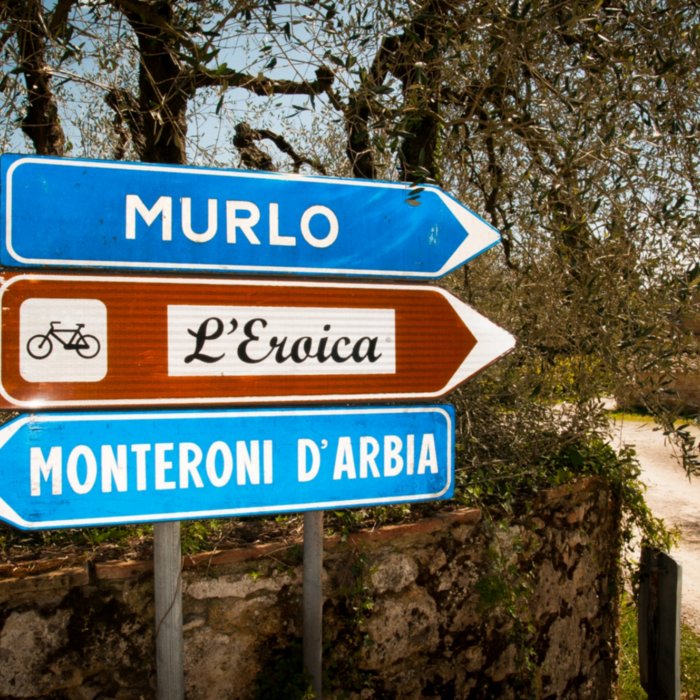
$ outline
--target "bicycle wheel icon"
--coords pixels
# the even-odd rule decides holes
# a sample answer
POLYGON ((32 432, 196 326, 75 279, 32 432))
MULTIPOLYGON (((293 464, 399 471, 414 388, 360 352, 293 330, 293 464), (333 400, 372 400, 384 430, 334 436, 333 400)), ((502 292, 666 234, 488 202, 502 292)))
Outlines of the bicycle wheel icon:
POLYGON ((37 334, 39 335, 32 336, 28 341, 26 347, 28 354, 35 359, 43 359, 49 356, 53 349, 53 345, 51 339, 46 335, 37 334))
POLYGON ((76 346, 75 351, 82 357, 86 359, 90 359, 96 356, 100 350, 100 342, 94 335, 82 335, 80 344, 76 346))

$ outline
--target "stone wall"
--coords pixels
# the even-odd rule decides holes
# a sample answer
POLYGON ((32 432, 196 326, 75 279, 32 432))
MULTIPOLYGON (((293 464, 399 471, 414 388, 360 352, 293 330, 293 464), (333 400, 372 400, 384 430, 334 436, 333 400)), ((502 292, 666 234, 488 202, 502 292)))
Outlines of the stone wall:
MULTIPOLYGON (((415 523, 326 540, 324 560, 324 697, 368 700, 372 698, 611 698, 615 650, 618 512, 614 500, 601 482, 591 479, 544 494, 506 524, 492 522, 476 510, 460 510, 415 523)), ((153 698, 155 682, 151 562, 87 563, 35 573, 18 570, 0 581, 0 698, 153 698)), ((301 545, 274 543, 250 548, 201 555, 184 560, 183 589, 186 689, 189 700, 302 697, 306 684, 301 674, 301 545)))

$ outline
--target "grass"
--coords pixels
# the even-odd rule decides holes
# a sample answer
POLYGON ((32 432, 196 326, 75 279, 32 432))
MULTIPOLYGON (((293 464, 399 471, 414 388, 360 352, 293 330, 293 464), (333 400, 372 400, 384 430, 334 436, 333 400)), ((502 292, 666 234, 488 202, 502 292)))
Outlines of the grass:
MULTIPOLYGON (((637 651, 637 630, 636 607, 628 596, 624 596, 621 605, 620 643, 619 658, 619 673, 617 693, 618 700, 647 700, 647 695, 639 681, 639 671, 637 651)), ((686 625, 682 625, 681 636, 681 700, 700 700, 700 635, 686 625)))
POLYGON ((654 424, 654 417, 648 414, 619 411, 615 410, 616 411, 609 411, 607 414, 610 419, 617 421, 624 421, 654 424))

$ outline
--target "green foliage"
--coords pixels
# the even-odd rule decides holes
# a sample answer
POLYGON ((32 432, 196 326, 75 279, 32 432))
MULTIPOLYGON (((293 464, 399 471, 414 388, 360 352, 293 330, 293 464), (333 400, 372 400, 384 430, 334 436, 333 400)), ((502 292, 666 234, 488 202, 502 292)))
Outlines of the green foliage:
POLYGON ((212 520, 186 521, 181 524, 181 547, 183 555, 192 554, 203 550, 216 548, 216 542, 221 539, 221 530, 223 523, 221 520, 212 520))
MULTIPOLYGON (((107 526, 100 527, 59 529, 33 532, 20 531, 0 523, 0 552, 9 557, 13 549, 44 552, 46 556, 72 551, 113 550, 115 555, 150 549, 153 529, 151 525, 107 526)), ((183 555, 192 554, 200 551, 214 549, 224 538, 224 533, 228 526, 228 521, 210 520, 184 521, 181 526, 181 545, 183 555)))
POLYGON ((352 509, 337 511, 326 511, 324 519, 324 527, 327 534, 340 535, 341 539, 346 540, 349 534, 364 528, 373 528, 410 521, 427 514, 439 507, 428 503, 419 505, 401 504, 358 509, 352 509))
POLYGON ((483 611, 487 611, 504 604, 511 598, 511 589, 509 583, 502 573, 493 573, 482 576, 477 582, 475 588, 479 596, 481 606, 483 611))
POLYGON ((682 700, 693 700, 700 696, 700 635, 689 626, 683 624, 681 634, 681 680, 682 692, 681 696, 682 700))
POLYGON ((625 448, 616 452, 610 444, 609 419, 602 406, 594 402, 575 405, 550 405, 528 401, 519 396, 520 379, 509 379, 510 369, 506 366, 501 369, 501 387, 513 385, 513 394, 494 401, 492 393, 482 385, 494 377, 468 384, 459 394, 458 410, 461 419, 458 426, 456 486, 455 499, 461 504, 483 507, 495 520, 527 510, 543 490, 588 477, 599 477, 608 485, 621 509, 620 530, 623 560, 634 570, 632 558, 637 537, 666 552, 672 543, 672 537, 659 519, 654 517, 644 499, 644 488, 640 480, 640 466, 633 449, 625 448))
POLYGON ((478 607, 481 614, 492 621, 500 618, 499 622, 493 624, 499 629, 503 639, 503 646, 514 645, 517 654, 518 684, 522 697, 536 697, 535 687, 539 680, 536 671, 537 652, 533 645, 536 633, 527 610, 527 602, 534 591, 533 567, 531 557, 513 557, 514 553, 522 554, 525 546, 520 536, 509 531, 508 519, 493 521, 487 511, 484 522, 491 544, 487 553, 484 572, 476 582, 475 589, 479 597, 478 607))
POLYGON ((336 582, 338 596, 335 604, 337 608, 329 613, 342 619, 343 624, 335 638, 324 640, 324 647, 332 647, 333 653, 324 650, 324 658, 330 659, 324 669, 324 687, 330 696, 335 697, 334 692, 343 697, 342 693, 350 688, 365 688, 370 681, 370 673, 359 664, 360 652, 371 642, 363 624, 371 614, 374 605, 373 592, 369 584, 370 570, 367 555, 359 549, 353 557, 350 567, 343 571, 336 582))
POLYGON ((647 695, 640 684, 637 642, 637 617, 636 608, 628 596, 623 595, 620 603, 621 615, 620 620, 619 635, 617 697, 621 700, 647 700, 647 695))
POLYGON ((20 556, 24 556, 29 552, 42 553, 46 556, 55 556, 65 553, 91 551, 108 545, 118 551, 141 549, 144 543, 152 538, 152 525, 113 526, 84 528, 73 528, 38 531, 21 531, 0 522, 0 552, 6 557, 12 556, 14 551, 21 553, 20 556))

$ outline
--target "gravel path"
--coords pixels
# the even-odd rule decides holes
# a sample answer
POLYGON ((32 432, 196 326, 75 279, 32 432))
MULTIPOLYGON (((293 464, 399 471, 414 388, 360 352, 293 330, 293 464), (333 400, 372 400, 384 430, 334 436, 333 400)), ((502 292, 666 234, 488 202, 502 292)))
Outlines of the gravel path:
MULTIPOLYGON (((642 470, 642 480, 647 487, 646 500, 655 516, 664 520, 667 525, 678 528, 681 536, 678 546, 671 551, 671 555, 682 567, 682 599, 681 612, 682 620, 700 632, 700 478, 689 479, 673 454, 672 448, 665 439, 661 431, 654 430, 654 425, 641 419, 618 419, 613 425, 615 446, 626 444, 635 447, 642 470)), ((695 433, 700 437, 700 429, 695 433)))

